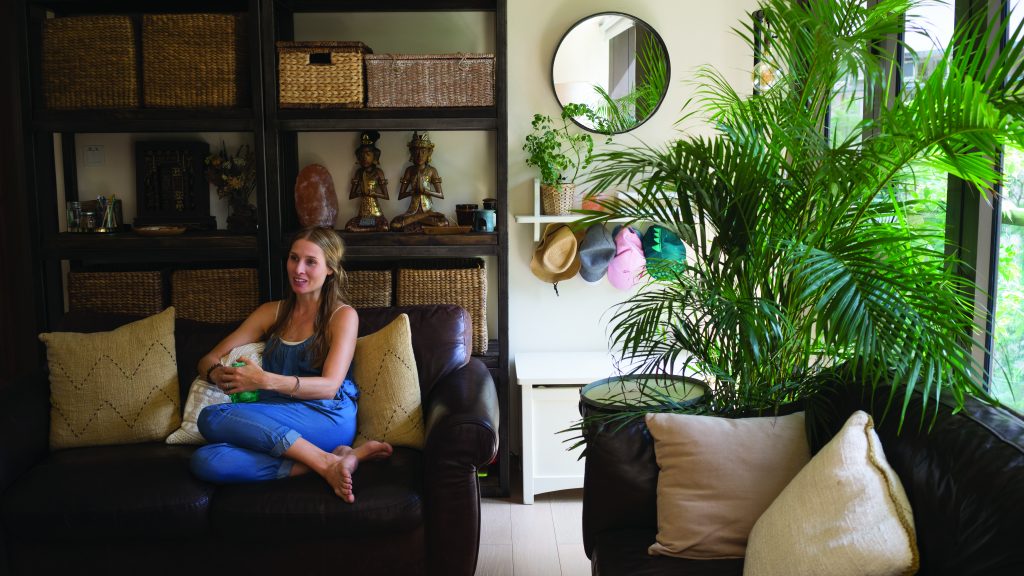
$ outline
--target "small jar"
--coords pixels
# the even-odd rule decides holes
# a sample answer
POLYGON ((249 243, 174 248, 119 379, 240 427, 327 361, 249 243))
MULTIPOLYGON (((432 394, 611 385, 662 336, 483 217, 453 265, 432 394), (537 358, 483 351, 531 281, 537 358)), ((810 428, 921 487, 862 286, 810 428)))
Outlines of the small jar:
POLYGON ((456 220, 459 226, 473 226, 475 214, 479 207, 477 204, 456 204, 456 220))
POLYGON ((93 232, 97 226, 97 217, 95 212, 91 211, 81 211, 80 231, 87 232, 93 232))
POLYGON ((483 205, 483 209, 488 210, 497 210, 497 198, 486 198, 482 200, 483 205))

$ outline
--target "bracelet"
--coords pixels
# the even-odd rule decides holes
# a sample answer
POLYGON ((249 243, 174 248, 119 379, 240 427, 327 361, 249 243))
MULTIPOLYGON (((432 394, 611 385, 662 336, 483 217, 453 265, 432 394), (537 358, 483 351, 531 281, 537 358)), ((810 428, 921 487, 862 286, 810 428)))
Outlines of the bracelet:
POLYGON ((296 374, 295 377, 295 384, 293 388, 289 394, 290 397, 294 397, 297 392, 299 391, 300 387, 300 382, 299 378, 296 374))
POLYGON ((220 366, 219 362, 214 364, 210 366, 206 372, 205 379, 208 382, 212 384, 216 384, 211 378, 212 373, 214 369, 220 366))

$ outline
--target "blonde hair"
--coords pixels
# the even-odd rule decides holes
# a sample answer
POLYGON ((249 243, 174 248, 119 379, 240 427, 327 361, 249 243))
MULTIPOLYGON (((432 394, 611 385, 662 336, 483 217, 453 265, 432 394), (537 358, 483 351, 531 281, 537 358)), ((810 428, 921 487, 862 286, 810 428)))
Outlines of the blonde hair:
MULTIPOLYGON (((306 350, 311 366, 322 367, 330 348, 330 341, 327 329, 332 315, 339 306, 347 304, 346 291, 347 277, 342 265, 345 249, 343 241, 333 229, 315 226, 309 226, 297 232, 290 245, 299 240, 306 240, 320 247, 324 254, 325 264, 331 273, 325 279, 321 288, 317 312, 314 321, 312 340, 306 350)), ((290 291, 282 302, 279 315, 267 333, 268 344, 272 348, 278 343, 296 303, 295 291, 290 291), (275 340, 271 341, 271 336, 278 336, 275 340)))

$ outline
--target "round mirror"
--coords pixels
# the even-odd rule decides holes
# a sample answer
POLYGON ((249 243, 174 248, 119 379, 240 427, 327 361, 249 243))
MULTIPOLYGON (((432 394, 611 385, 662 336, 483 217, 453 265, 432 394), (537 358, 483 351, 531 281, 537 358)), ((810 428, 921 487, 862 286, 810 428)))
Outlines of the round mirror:
POLYGON ((658 109, 667 90, 669 78, 669 58, 663 39, 644 21, 624 13, 606 12, 586 17, 575 24, 562 38, 554 56, 552 67, 552 83, 557 100, 563 107, 570 103, 585 104, 587 113, 573 119, 587 131, 609 134, 623 133, 640 126, 658 109))

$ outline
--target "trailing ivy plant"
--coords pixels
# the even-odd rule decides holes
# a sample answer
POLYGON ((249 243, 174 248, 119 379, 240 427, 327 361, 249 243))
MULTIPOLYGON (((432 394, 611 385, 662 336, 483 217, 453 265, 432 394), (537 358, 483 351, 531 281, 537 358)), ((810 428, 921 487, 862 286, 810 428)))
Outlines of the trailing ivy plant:
MULTIPOLYGON (((638 372, 697 372, 711 387, 699 411, 724 415, 776 410, 784 404, 814 399, 826 381, 841 367, 843 381, 863 383, 870 394, 883 390, 902 423, 914 392, 922 394, 926 414, 946 390, 961 404, 968 394, 992 401, 983 387, 984 373, 972 356, 975 285, 958 272, 957 246, 946 246, 941 219, 918 217, 939 207, 915 196, 918 168, 931 167, 951 174, 985 195, 994 194, 1001 181, 997 159, 1003 145, 1024 146, 1024 34, 978 14, 966 19, 928 77, 903 79, 901 61, 879 48, 897 42, 906 13, 923 3, 917 0, 881 0, 867 7, 857 0, 764 0, 760 8, 774 35, 770 53, 761 57, 777 72, 774 84, 754 96, 731 85, 723 74, 708 66, 697 73, 697 106, 686 115, 701 115, 715 130, 713 134, 688 134, 661 145, 614 146, 595 156, 592 195, 614 188, 631 192, 598 202, 605 211, 587 212, 585 223, 617 221, 657 223, 675 232, 687 245, 688 269, 665 281, 654 280, 611 311, 610 342, 638 372), (829 108, 852 78, 865 83, 859 94, 877 114, 856 121, 850 131, 828 134, 829 108)), ((755 29, 752 18, 736 31, 753 52, 755 29)))

